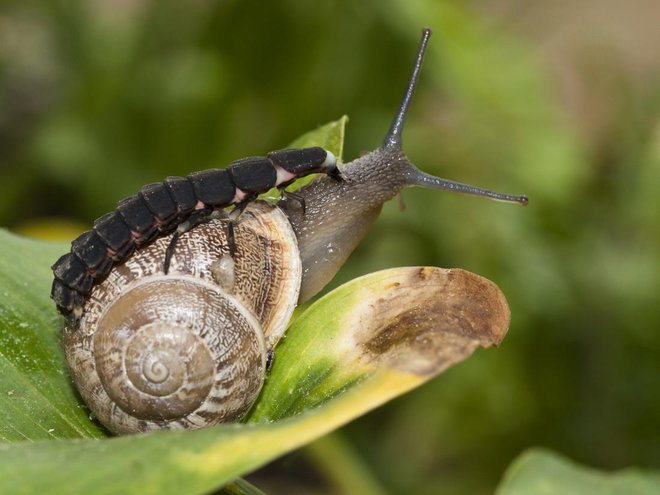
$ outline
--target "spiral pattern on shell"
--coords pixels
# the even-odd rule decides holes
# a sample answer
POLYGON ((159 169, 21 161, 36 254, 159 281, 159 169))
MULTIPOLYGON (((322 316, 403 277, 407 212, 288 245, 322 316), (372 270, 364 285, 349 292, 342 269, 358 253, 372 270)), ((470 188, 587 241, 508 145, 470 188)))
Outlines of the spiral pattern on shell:
POLYGON ((207 418, 216 418, 219 423, 240 416, 261 388, 264 365, 265 344, 260 326, 254 316, 223 291, 199 282, 165 278, 140 284, 123 294, 101 318, 94 339, 97 369, 101 382, 116 406, 140 420, 172 420, 184 417, 192 424, 204 424, 207 418))
POLYGON ((152 245, 135 253, 125 264, 115 267, 107 279, 95 287, 84 308, 80 326, 66 325, 64 337, 65 349, 72 376, 91 411, 113 433, 128 433, 157 429, 196 428, 238 419, 248 410, 258 395, 264 380, 267 351, 272 348, 283 333, 297 301, 301 269, 294 235, 281 211, 266 203, 256 203, 248 208, 235 228, 236 253, 231 259, 225 235, 227 220, 215 220, 197 227, 182 236, 176 247, 169 272, 165 275, 162 268, 169 237, 159 239, 152 245))

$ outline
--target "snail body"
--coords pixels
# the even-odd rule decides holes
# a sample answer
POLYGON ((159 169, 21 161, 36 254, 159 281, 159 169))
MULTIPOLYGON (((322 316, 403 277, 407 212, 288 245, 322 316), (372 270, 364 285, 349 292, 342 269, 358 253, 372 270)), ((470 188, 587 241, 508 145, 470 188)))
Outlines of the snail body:
MULTIPOLYGON (((82 237, 102 237, 98 226, 72 243, 72 250, 53 266, 55 277, 52 296, 65 319, 64 343, 71 374, 91 412, 113 433, 129 433, 162 428, 197 428, 240 418, 250 408, 262 385, 270 355, 285 330, 296 304, 310 299, 328 283, 366 233, 385 203, 407 186, 445 189, 525 204, 528 198, 498 193, 434 177, 415 168, 402 151, 401 135, 431 31, 425 28, 409 83, 395 118, 380 148, 352 162, 337 166, 331 153, 320 148, 280 151, 265 160, 287 158, 273 180, 251 176, 252 192, 237 194, 250 190, 233 181, 234 194, 213 205, 197 195, 196 206, 184 213, 154 208, 145 222, 137 226, 137 214, 122 214, 122 204, 107 217, 127 223, 125 216, 136 222, 122 235, 123 243, 99 245, 82 237), (256 194, 313 172, 325 173, 276 204, 254 201, 256 194), (241 212, 240 218, 210 218, 210 212, 234 203, 241 212), (205 221, 184 233, 179 228, 197 208, 203 212, 205 221), (98 252, 96 269, 85 249, 98 252)), ((202 174, 205 188, 217 188, 217 171, 202 174)), ((163 193, 167 180, 158 190, 163 193)))

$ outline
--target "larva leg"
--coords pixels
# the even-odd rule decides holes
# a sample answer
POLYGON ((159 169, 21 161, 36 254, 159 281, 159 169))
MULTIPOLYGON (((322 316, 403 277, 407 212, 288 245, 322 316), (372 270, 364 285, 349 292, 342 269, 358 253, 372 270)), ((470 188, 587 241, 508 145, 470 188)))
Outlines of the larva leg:
POLYGON ((300 195, 293 192, 286 191, 286 190, 283 186, 282 188, 278 188, 280 193, 281 197, 288 200, 292 200, 296 202, 300 205, 303 215, 304 215, 306 211, 306 207, 304 197, 300 195))
POLYGON ((168 273, 174 251, 178 240, 182 234, 188 231, 197 225, 208 221, 214 217, 214 211, 209 208, 206 208, 197 210, 185 221, 179 224, 171 239, 165 252, 165 258, 163 264, 163 270, 166 275, 168 273))
POLYGON ((232 220, 230 220, 227 225, 227 236, 226 234, 227 239, 229 252, 229 256, 233 259, 235 257, 236 251, 235 237, 234 228, 234 224, 232 220))
POLYGON ((169 268, 171 263, 171 259, 177 242, 180 235, 180 231, 176 230, 172 236, 172 237, 165 252, 165 258, 163 264, 163 270, 164 274, 168 274, 169 268))
POLYGON ((246 195, 244 200, 236 204, 236 206, 228 215, 227 238, 229 250, 229 255, 233 258, 236 253, 235 234, 234 223, 237 222, 240 216, 248 205, 250 203, 256 199, 258 195, 255 192, 250 194, 246 195))
POLYGON ((236 203, 235 208, 230 212, 228 216, 230 221, 237 221, 240 216, 249 204, 255 200, 259 195, 256 193, 250 193, 245 195, 242 201, 236 203))

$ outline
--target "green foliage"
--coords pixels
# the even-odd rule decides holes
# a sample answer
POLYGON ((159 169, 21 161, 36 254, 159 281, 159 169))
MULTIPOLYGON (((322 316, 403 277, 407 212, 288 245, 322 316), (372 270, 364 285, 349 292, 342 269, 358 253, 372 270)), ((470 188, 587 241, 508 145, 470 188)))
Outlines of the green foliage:
POLYGON ((580 466, 550 451, 536 449, 525 452, 511 465, 495 495, 545 495, 556 494, 571 495, 594 494, 627 495, 648 495, 657 494, 660 490, 660 472, 646 472, 636 469, 629 469, 612 473, 607 473, 580 466))
POLYGON ((0 439, 6 442, 103 436, 99 428, 91 422, 67 380, 67 371, 59 340, 61 322, 54 311, 49 297, 52 274, 48 268, 67 247, 62 243, 49 244, 24 239, 0 230, 0 244, 2 248, 0 259, 0 290, 3 295, 0 307, 0 396, 0 439))
POLYGON ((420 277, 420 267, 392 269, 362 277, 328 294, 305 311, 290 328, 259 399, 248 419, 248 424, 228 424, 195 431, 169 431, 99 440, 103 433, 86 415, 69 382, 61 349, 56 345, 61 323, 48 299, 48 261, 53 251, 63 246, 32 242, 1 231, 0 289, 14 296, 0 301, 0 336, 4 344, 0 364, 0 409, 3 413, 0 434, 5 442, 0 449, 0 492, 5 493, 207 493, 285 453, 306 444, 387 401, 419 385, 471 354, 478 344, 485 347, 501 342, 508 324, 508 309, 502 295, 493 284, 466 272, 426 268, 420 277), (464 278, 470 282, 470 292, 456 300, 444 296, 445 290, 457 293, 464 278))

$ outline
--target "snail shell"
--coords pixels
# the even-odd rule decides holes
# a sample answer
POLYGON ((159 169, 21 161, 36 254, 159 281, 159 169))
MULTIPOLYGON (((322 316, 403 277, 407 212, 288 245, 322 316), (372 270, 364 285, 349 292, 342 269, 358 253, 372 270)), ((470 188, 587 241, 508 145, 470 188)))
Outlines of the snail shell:
POLYGON ((103 282, 95 286, 83 309, 84 316, 78 325, 69 322, 65 327, 64 346, 72 377, 92 413, 113 433, 127 433, 158 429, 197 428, 240 418, 250 407, 258 395, 264 380, 267 354, 282 336, 297 302, 302 269, 295 236, 285 215, 270 203, 256 202, 248 207, 235 225, 235 254, 230 258, 227 237, 227 219, 215 219, 188 232, 177 241, 168 275, 163 274, 163 263, 170 236, 164 237, 136 253, 122 265, 115 267, 103 282))

